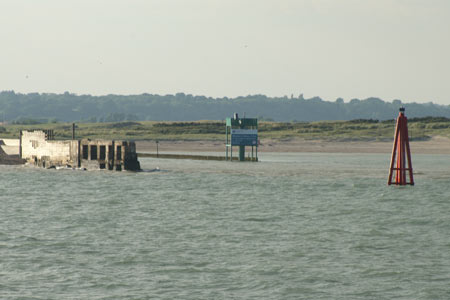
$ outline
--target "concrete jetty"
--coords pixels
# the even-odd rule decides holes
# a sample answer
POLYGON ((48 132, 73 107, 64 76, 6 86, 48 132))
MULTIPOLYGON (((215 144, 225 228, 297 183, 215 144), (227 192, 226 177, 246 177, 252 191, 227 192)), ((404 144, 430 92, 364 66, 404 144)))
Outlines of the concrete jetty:
POLYGON ((25 160, 21 159, 19 156, 19 140, 17 139, 0 139, 0 164, 7 165, 15 165, 24 164, 25 160))
POLYGON ((73 168, 114 170, 119 171, 125 170, 136 171, 140 170, 140 165, 137 156, 135 143, 130 141, 114 140, 92 140, 88 139, 76 140, 54 140, 54 135, 53 130, 32 130, 30 131, 21 131, 19 142, 19 157, 25 160, 29 163, 46 168, 68 166, 73 168))

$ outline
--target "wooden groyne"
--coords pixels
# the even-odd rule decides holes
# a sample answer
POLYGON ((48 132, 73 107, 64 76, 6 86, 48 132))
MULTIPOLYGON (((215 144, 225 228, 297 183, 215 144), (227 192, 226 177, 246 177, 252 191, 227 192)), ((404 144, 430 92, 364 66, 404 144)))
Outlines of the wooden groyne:
MULTIPOLYGON (((221 161, 225 161, 226 157, 225 156, 203 155, 198 155, 176 154, 165 154, 145 153, 137 153, 138 157, 148 157, 152 158, 171 159, 181 159, 202 160, 208 160, 221 161)), ((251 159, 253 158, 249 157, 246 157, 246 161, 259 161, 255 158, 251 159)), ((233 157, 233 161, 238 161, 238 157, 233 157)))

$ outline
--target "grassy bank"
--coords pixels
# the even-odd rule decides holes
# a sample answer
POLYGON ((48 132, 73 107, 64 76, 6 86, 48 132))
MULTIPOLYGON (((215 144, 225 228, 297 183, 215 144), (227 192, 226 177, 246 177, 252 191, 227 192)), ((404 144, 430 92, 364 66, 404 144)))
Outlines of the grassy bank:
MULTIPOLYGON (((156 122, 147 121, 141 122, 97 123, 77 123, 76 138, 107 139, 148 140, 213 140, 222 141, 225 137, 225 123, 218 121, 172 122, 156 122)), ((319 139, 331 141, 383 141, 392 140, 395 127, 394 120, 379 122, 375 120, 355 120, 351 121, 294 122, 281 123, 277 122, 259 122, 259 139, 269 138, 279 140, 298 138, 303 139, 319 139)), ((409 120, 409 132, 412 140, 426 140, 434 136, 443 136, 450 137, 450 119, 444 118, 414 118, 409 120)), ((70 123, 52 123, 48 124, 26 125, 14 124, 0 126, 0 136, 4 138, 18 138, 20 130, 33 129, 54 129, 56 139, 70 139, 72 134, 70 123)))

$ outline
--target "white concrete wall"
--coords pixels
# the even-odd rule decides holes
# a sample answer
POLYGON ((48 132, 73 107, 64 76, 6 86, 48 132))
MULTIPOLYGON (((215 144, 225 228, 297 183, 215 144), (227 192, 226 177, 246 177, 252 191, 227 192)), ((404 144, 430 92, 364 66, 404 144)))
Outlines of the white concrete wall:
POLYGON ((9 155, 18 155, 19 153, 19 146, 20 142, 19 139, 1 139, 0 137, 0 146, 5 153, 9 155))
POLYGON ((37 131, 31 132, 27 131, 23 131, 22 136, 22 159, 32 160, 33 156, 39 159, 45 156, 49 157, 53 161, 57 161, 63 163, 68 163, 70 159, 71 151, 71 147, 72 141, 52 141, 54 140, 47 141, 45 138, 45 132, 41 131, 37 131))
POLYGON ((19 147, 20 141, 19 139, 6 139, 0 138, 0 140, 2 140, 4 144, 4 145, 9 146, 15 146, 19 147))

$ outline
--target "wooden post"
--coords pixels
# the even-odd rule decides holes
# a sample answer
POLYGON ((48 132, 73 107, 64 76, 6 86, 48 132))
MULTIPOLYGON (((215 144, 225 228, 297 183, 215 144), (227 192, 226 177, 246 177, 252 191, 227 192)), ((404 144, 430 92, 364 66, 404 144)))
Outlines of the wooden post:
POLYGON ((159 142, 160 141, 156 140, 156 148, 157 152, 156 150, 157 157, 159 157, 159 142))

